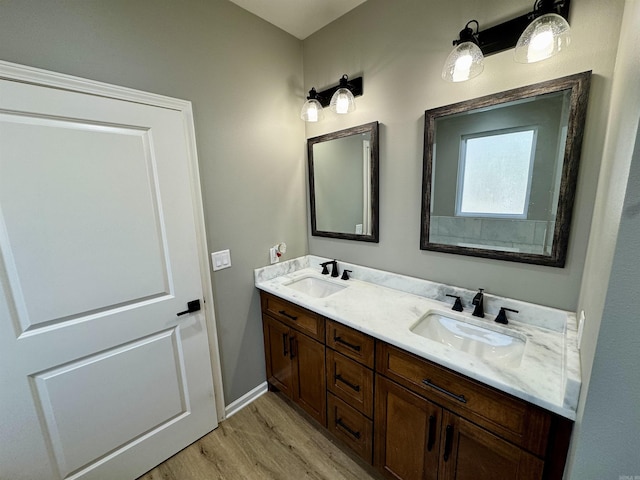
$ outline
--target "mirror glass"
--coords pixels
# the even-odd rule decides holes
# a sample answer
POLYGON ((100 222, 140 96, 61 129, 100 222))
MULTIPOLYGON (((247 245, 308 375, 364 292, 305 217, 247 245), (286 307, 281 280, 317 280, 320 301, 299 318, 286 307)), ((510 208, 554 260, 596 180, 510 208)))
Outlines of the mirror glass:
POLYGON ((363 241, 378 242, 378 122, 371 123, 308 139, 307 143, 308 149, 310 198, 312 235, 363 241))
POLYGON ((591 71, 427 111, 425 115, 425 152, 424 156, 421 243, 423 249, 561 267, 565 261, 591 71))

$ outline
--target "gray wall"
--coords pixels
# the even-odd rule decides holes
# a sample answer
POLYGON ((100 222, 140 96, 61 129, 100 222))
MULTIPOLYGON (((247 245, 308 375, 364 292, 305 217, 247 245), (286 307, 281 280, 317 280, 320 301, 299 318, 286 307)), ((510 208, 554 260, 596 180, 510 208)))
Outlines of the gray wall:
POLYGON ((640 379, 638 372, 638 291, 637 216, 634 212, 632 189, 638 187, 638 145, 633 149, 640 121, 640 61, 636 47, 640 42, 640 1, 627 0, 622 21, 606 138, 597 192, 597 197, 578 307, 586 316, 581 351, 581 364, 583 381, 569 465, 575 464, 575 476, 569 470, 567 478, 581 479, 597 458, 614 480, 620 475, 640 475, 639 456, 626 456, 626 445, 638 446, 638 394, 640 379), (632 460, 636 462, 634 472, 621 471, 621 467, 630 468, 632 460), (615 253, 617 265, 610 271, 615 253), (628 277, 628 288, 624 288, 624 277, 628 277), (628 191, 624 213, 625 191, 628 191), (633 159, 633 174, 629 174, 633 159), (636 251, 627 254, 634 245, 636 251), (621 261, 626 263, 626 267, 619 266, 621 261), (628 235, 635 230, 635 244, 633 235, 628 235), (635 341, 635 347, 628 346, 635 341))
POLYGON ((633 478, 640 477, 640 376, 637 371, 640 364, 640 264, 638 253, 640 240, 640 137, 640 129, 636 138, 635 151, 628 180, 622 215, 595 355, 591 372, 591 378, 578 434, 574 439, 575 454, 571 477, 577 480, 586 478, 617 479, 626 476, 633 478))
POLYGON ((311 253, 473 289, 484 286, 491 293, 575 311, 579 293, 601 159, 623 1, 584 0, 571 6, 572 42, 566 53, 537 64, 523 65, 513 62, 513 50, 486 57, 484 74, 468 82, 449 84, 440 79, 441 68, 451 48, 451 42, 469 19, 478 19, 481 29, 531 9, 530 1, 493 0, 488 2, 461 0, 446 2, 406 0, 400 4, 386 0, 369 0, 304 41, 304 78, 306 90, 334 85, 342 74, 364 74, 364 95, 357 99, 357 111, 343 118, 327 114, 323 123, 307 125, 306 134, 310 137, 377 120, 380 124, 380 244, 374 244, 310 237, 309 248, 311 253), (594 71, 567 263, 562 269, 474 258, 419 250, 419 240, 424 110, 586 70, 594 71))
POLYGON ((225 0, 87 0, 3 0, 0 4, 0 59, 189 100, 193 105, 209 247, 210 251, 231 248, 232 268, 213 273, 217 325, 220 338, 225 398, 227 404, 264 381, 264 359, 258 295, 253 286, 253 269, 268 263, 268 247, 282 241, 288 244, 287 259, 307 252, 305 196, 304 126, 298 118, 300 107, 296 94, 302 95, 302 45, 300 41, 225 0))

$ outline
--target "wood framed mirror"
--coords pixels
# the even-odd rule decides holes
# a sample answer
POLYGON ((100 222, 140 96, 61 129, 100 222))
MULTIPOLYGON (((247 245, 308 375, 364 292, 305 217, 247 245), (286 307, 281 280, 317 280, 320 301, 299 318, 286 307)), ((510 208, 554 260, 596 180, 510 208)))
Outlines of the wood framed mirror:
POLYGON ((425 131, 420 249, 558 267, 564 267, 568 243, 591 75, 590 71, 425 111, 425 131))
POLYGON ((379 242, 378 226, 379 222, 379 166, 378 121, 307 139, 311 226, 312 235, 317 236, 371 242, 379 242))

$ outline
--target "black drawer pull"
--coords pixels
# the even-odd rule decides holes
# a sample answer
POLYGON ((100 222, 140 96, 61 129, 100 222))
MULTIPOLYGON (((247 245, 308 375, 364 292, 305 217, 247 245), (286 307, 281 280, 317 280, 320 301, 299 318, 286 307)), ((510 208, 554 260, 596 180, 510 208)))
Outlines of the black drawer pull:
POLYGON ((279 313, 284 316, 290 319, 296 321, 298 317, 287 313, 285 310, 280 310, 279 313))
POLYGON ((336 426, 340 426, 355 438, 359 440, 361 435, 360 431, 355 431, 349 427, 343 422, 341 418, 337 418, 335 422, 336 426))
POLYGON ((447 425, 445 432, 446 432, 445 442, 445 446, 443 459, 445 462, 448 461, 449 457, 451 453, 453 441, 453 426, 451 425, 447 425))
POLYGON ((340 374, 334 374, 334 377, 335 381, 339 381, 343 383, 355 391, 358 392, 360 391, 360 387, 359 385, 355 385, 352 383, 343 378, 340 374))
POLYGON ((428 430, 428 435, 427 451, 431 451, 434 445, 435 441, 435 436, 436 418, 434 415, 430 415, 429 419, 428 430))
POLYGON ((426 385, 440 392, 452 397, 459 401, 463 403, 467 403, 467 400, 464 395, 458 395, 448 391, 447 390, 432 383, 430 379, 424 379, 423 382, 426 385))
POLYGON ((287 349, 288 338, 287 340, 288 335, 287 333, 283 333, 282 335, 283 339, 283 356, 286 357, 290 354, 287 349))
POLYGON ((334 341, 338 343, 340 343, 354 350, 359 352, 361 350, 361 346, 359 345, 355 345, 344 340, 339 336, 336 336, 334 331, 334 341))

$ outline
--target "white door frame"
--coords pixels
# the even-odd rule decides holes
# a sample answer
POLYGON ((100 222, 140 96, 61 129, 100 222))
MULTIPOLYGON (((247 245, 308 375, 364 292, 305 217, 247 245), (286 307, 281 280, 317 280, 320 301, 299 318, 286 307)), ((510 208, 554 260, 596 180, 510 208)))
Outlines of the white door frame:
POLYGON ((81 78, 8 62, 0 61, 0 78, 15 81, 94 95, 178 111, 182 114, 184 131, 188 149, 188 164, 192 202, 198 248, 198 255, 204 300, 204 312, 207 325, 216 409, 219 422, 225 419, 225 410, 220 355, 213 301, 212 288, 201 191, 192 106, 190 101, 155 94, 81 78))

